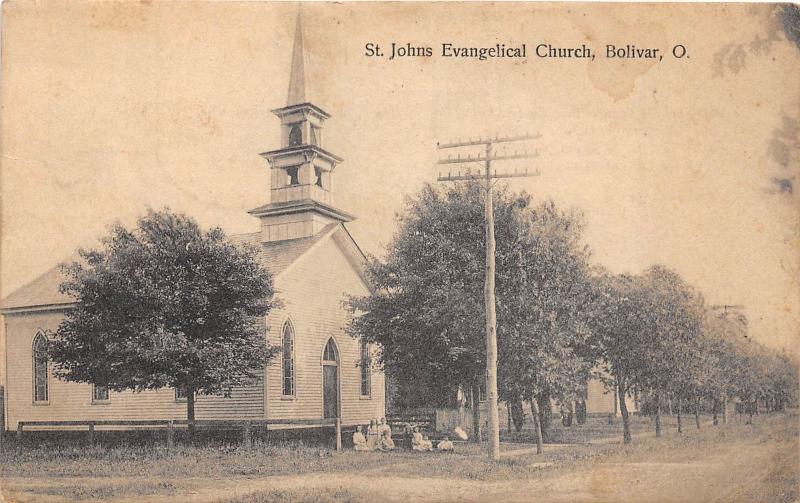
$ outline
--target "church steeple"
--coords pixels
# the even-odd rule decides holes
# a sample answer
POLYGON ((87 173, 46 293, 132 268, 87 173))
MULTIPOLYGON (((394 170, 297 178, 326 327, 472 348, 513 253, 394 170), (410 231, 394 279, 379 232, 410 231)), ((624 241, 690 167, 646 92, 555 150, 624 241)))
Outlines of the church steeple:
POLYGON ((286 107, 271 110, 281 121, 281 148, 260 154, 268 161, 271 171, 270 203, 248 212, 260 218, 262 223, 262 240, 274 241, 312 236, 329 223, 350 221, 354 217, 333 207, 332 176, 335 166, 343 160, 322 147, 324 121, 331 116, 318 106, 310 102, 309 91, 309 56, 305 46, 302 18, 302 10, 297 13, 286 107))
POLYGON ((306 82, 306 72, 309 67, 308 56, 304 46, 302 18, 302 6, 298 8, 296 20, 289 85, 287 101, 286 106, 303 103, 310 101, 307 95, 306 82))

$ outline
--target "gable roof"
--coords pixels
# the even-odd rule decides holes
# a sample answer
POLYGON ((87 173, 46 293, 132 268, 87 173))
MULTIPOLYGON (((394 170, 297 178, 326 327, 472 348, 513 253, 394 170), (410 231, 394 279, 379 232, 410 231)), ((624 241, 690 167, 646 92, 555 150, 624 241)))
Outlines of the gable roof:
MULTIPOLYGON (((331 223, 322 228, 315 236, 272 242, 261 242, 261 232, 228 236, 229 240, 236 244, 248 244, 256 247, 257 259, 267 269, 274 278, 286 269, 320 240, 332 233, 339 223, 331 223)), ((59 287, 63 279, 60 269, 57 265, 24 286, 13 292, 2 301, 2 311, 21 311, 31 309, 40 309, 46 307, 65 307, 76 302, 74 298, 59 292, 59 287)))
POLYGON ((74 298, 59 291, 59 287, 63 277, 59 266, 55 266, 35 279, 13 292, 2 301, 2 310, 30 307, 55 306, 75 303, 74 298))
POLYGON ((306 252, 315 244, 330 233, 339 223, 330 223, 324 227, 314 236, 278 241, 262 242, 260 232, 230 236, 230 240, 236 244, 247 244, 256 247, 258 260, 270 273, 274 278, 284 271, 291 264, 306 252))

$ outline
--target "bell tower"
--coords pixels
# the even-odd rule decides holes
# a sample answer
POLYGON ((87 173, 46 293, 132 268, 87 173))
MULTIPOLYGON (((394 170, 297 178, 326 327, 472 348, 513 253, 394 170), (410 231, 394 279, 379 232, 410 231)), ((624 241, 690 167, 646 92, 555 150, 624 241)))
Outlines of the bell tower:
POLYGON ((304 41, 302 14, 300 9, 296 22, 287 100, 286 106, 271 111, 281 120, 281 148, 259 154, 268 161, 270 169, 270 203, 248 212, 261 219, 262 241, 278 241, 313 236, 329 223, 351 221, 354 217, 333 207, 332 177, 335 166, 343 160, 323 148, 323 122, 331 116, 312 102, 307 83, 309 63, 304 41))

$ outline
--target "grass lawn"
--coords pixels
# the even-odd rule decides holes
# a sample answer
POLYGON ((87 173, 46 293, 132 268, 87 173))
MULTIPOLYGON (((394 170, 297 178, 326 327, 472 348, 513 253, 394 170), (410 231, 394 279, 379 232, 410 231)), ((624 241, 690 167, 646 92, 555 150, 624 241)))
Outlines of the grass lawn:
MULTIPOLYGON (((794 501, 797 497, 797 416, 760 416, 752 426, 737 421, 729 424, 724 438, 720 429, 707 424, 698 432, 692 419, 685 422, 683 435, 676 435, 673 418, 664 419, 664 437, 654 439, 649 419, 637 418, 637 431, 651 431, 627 446, 620 443, 561 445, 547 445, 542 455, 535 455, 528 449, 494 463, 486 459, 484 446, 468 443, 458 445, 455 453, 418 453, 399 451, 389 453, 344 451, 336 454, 327 448, 295 442, 266 443, 256 440, 252 449, 247 450, 234 443, 200 446, 178 445, 169 451, 156 442, 88 447, 71 442, 48 441, 37 446, 26 445, 17 453, 12 440, 6 443, 0 457, 0 478, 10 480, 11 484, 3 483, 3 493, 15 496, 19 502, 38 501, 108 501, 127 498, 149 500, 159 496, 165 501, 187 501, 189 495, 209 489, 217 482, 234 485, 301 475, 339 476, 343 484, 323 489, 304 486, 253 491, 247 494, 209 500, 227 503, 299 502, 361 502, 381 499, 380 487, 374 484, 346 484, 345 480, 379 480, 384 477, 400 480, 478 481, 496 483, 541 479, 589 470, 601 463, 670 462, 715 449, 732 441, 785 442, 787 447, 775 453, 774 469, 764 475, 771 489, 768 499, 753 494, 753 501, 794 501)), ((616 433, 617 425, 607 425, 606 419, 598 418, 568 433, 584 442, 597 436, 599 431, 616 433)), ((532 444, 503 444, 503 451, 532 447, 532 444)), ((554 427, 554 438, 567 438, 560 423, 554 427)))

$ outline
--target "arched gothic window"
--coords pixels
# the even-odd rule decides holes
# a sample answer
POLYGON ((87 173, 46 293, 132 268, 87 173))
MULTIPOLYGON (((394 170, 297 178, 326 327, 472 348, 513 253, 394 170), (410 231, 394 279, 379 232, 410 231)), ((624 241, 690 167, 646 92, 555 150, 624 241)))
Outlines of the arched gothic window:
POLYGON ((324 349, 323 356, 323 361, 338 362, 338 352, 334 339, 330 338, 327 343, 324 349))
POLYGON ((302 144, 302 131, 300 125, 296 123, 296 125, 291 126, 289 134, 289 147, 298 146, 302 144))
POLYGON ((48 372, 47 339, 40 331, 35 337, 32 344, 33 382, 33 398, 34 402, 48 402, 48 372))
POLYGON ((294 396, 295 392, 294 367, 294 329, 290 322, 284 324, 282 332, 282 379, 283 395, 288 396, 294 396))
POLYGON ((366 341, 362 340, 360 344, 360 391, 362 396, 370 396, 371 392, 371 357, 369 349, 369 345, 366 341))

